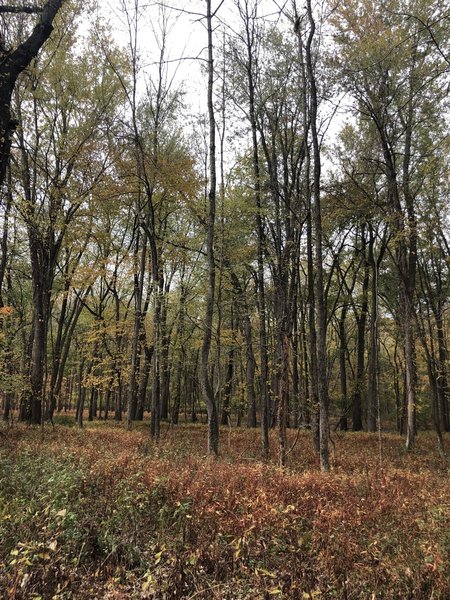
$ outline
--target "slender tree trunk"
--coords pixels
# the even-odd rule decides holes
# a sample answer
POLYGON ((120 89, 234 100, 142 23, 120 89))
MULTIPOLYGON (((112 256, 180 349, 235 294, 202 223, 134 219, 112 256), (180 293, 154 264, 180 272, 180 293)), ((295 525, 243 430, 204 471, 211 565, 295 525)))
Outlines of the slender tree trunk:
MULTIPOLYGON (((178 348, 178 358, 176 367, 175 386, 175 395, 172 407, 171 418, 171 423, 178 424, 179 418, 179 413, 181 405, 182 395, 184 396, 185 410, 188 393, 186 386, 186 372, 184 376, 184 386, 182 386, 183 376, 183 371, 186 366, 186 350, 183 343, 184 339, 185 331, 187 289, 184 281, 185 273, 184 265, 181 272, 180 291, 180 299, 178 317, 178 321, 176 331, 176 344, 178 348)), ((186 409, 185 411, 185 422, 187 422, 186 409)))
POLYGON ((170 393, 170 375, 171 371, 169 359, 169 353, 171 334, 167 321, 167 309, 168 301, 167 296, 169 292, 169 286, 165 285, 163 303, 161 314, 161 419, 167 420, 169 415, 170 393))
POLYGON ((219 430, 217 409, 209 369, 209 358, 211 346, 213 326, 215 283, 214 237, 215 231, 216 195, 216 163, 215 120, 213 100, 213 86, 214 74, 212 24, 211 0, 206 0, 206 17, 208 40, 208 89, 207 98, 209 122, 209 207, 207 219, 207 238, 206 243, 208 271, 208 287, 206 303, 206 310, 200 369, 200 378, 203 396, 206 404, 208 416, 208 452, 217 456, 219 447, 219 430))
POLYGON ((246 386, 247 408, 247 427, 252 428, 257 427, 256 399, 255 388, 254 384, 255 380, 256 363, 253 348, 251 324, 248 314, 244 315, 244 322, 243 327, 246 346, 246 386))
POLYGON ((343 431, 347 431, 348 427, 348 402, 347 379, 347 355, 348 351, 347 346, 346 317, 348 309, 348 305, 344 302, 339 319, 339 364, 340 380, 341 404, 342 415, 338 425, 343 431))
POLYGON ((372 270, 371 293, 371 308, 370 331, 370 338, 368 360, 368 382, 367 405, 367 432, 375 432, 377 428, 378 383, 378 265, 374 255, 374 238, 372 229, 370 228, 368 260, 372 270))
POLYGON ((366 249, 367 241, 365 235, 365 225, 361 226, 361 252, 364 263, 363 279, 362 284, 361 308, 358 315, 356 315, 357 327, 356 358, 356 374, 352 399, 352 427, 353 431, 359 431, 363 429, 362 416, 362 400, 364 387, 365 367, 365 358, 366 328, 368 312, 368 295, 370 279, 369 264, 366 255, 366 249))
POLYGON ((78 375, 78 396, 76 412, 76 419, 79 427, 82 428, 83 426, 83 416, 84 408, 85 392, 85 388, 83 385, 83 371, 84 367, 85 359, 82 359, 80 363, 78 375))
POLYGON ((325 471, 329 470, 329 455, 328 446, 329 428, 328 405, 328 384, 326 350, 326 333, 327 323, 323 276, 322 216, 320 191, 321 169, 321 162, 317 124, 317 116, 318 102, 314 61, 312 51, 312 45, 316 30, 316 24, 313 16, 311 0, 307 0, 307 11, 310 30, 305 48, 306 68, 310 94, 310 110, 311 136, 313 152, 313 182, 312 186, 313 194, 312 216, 314 228, 315 241, 314 245, 315 253, 314 259, 315 275, 315 299, 317 330, 317 375, 319 410, 319 451, 321 470, 325 471))
POLYGON ((449 406, 449 390, 447 372, 447 364, 448 354, 444 332, 444 328, 442 314, 442 307, 438 307, 438 312, 435 316, 437 334, 438 350, 438 366, 437 389, 440 427, 444 431, 450 431, 449 406))
MULTIPOLYGON (((139 225, 136 228, 135 248, 133 257, 134 261, 134 323, 131 347, 131 363, 127 420, 127 428, 131 429, 133 420, 135 420, 138 406, 138 385, 140 358, 139 351, 140 347, 142 320, 142 307, 144 276, 146 267, 147 251, 147 244, 145 234, 144 235, 144 241, 141 249, 141 231, 139 225), (138 260, 139 252, 140 250, 140 260, 138 260)), ((140 194, 138 194, 136 210, 140 211, 140 194)))
POLYGON ((180 352, 180 357, 177 363, 176 369, 175 384, 175 392, 174 399, 172 407, 171 416, 171 423, 175 425, 179 423, 179 413, 181 404, 182 394, 182 379, 183 365, 184 361, 180 352))
POLYGON ((143 364, 140 369, 140 377, 138 395, 138 400, 136 416, 136 420, 143 421, 144 410, 148 410, 148 406, 146 406, 146 400, 147 396, 148 384, 150 377, 152 363, 153 351, 153 347, 149 348, 144 342, 144 349, 143 364))
POLYGON ((256 46, 255 15, 249 14, 249 5, 246 1, 240 11, 241 17, 245 30, 245 39, 247 56, 246 67, 248 94, 249 102, 248 106, 252 140, 252 163, 255 206, 255 223, 257 238, 257 269, 256 278, 259 327, 260 391, 261 431, 262 454, 264 459, 269 458, 269 402, 268 379, 269 375, 268 358, 268 343, 266 319, 266 303, 264 277, 265 234, 264 230, 261 191, 260 163, 259 159, 256 110, 255 101, 255 58, 256 46))
MULTIPOLYGON (((6 201, 4 209, 3 222, 3 229, 1 241, 0 274, 0 308, 5 307, 3 288, 5 277, 7 271, 8 257, 8 249, 9 221, 12 204, 12 188, 11 181, 9 181, 8 190, 6 197, 6 201)), ((3 314, 0 314, 0 333, 6 341, 4 358, 6 363, 6 371, 9 376, 13 376, 13 369, 12 340, 8 340, 8 335, 6 322, 3 314)), ((3 418, 5 422, 9 421, 11 412, 13 396, 10 392, 5 392, 5 396, 3 418)), ((9 174, 9 180, 12 178, 9 174)))
POLYGON ((221 422, 222 425, 227 425, 230 423, 231 413, 231 396, 232 392, 234 371, 235 367, 234 363, 235 359, 235 349, 233 345, 228 352, 228 356, 226 378, 224 392, 224 398, 222 407, 221 422))
MULTIPOLYGON (((417 223, 413 198, 410 187, 411 149, 413 126, 413 103, 411 90, 411 98, 409 103, 403 161, 403 192, 406 208, 407 230, 407 240, 401 240, 400 244, 406 246, 400 254, 401 271, 400 275, 403 290, 405 353, 407 404, 407 418, 406 449, 410 450, 414 447, 416 430, 416 398, 417 378, 415 340, 416 335, 415 328, 415 306, 417 259, 417 223)), ((413 85, 410 79, 410 86, 413 85)))
POLYGON ((152 438, 158 441, 160 437, 161 403, 161 370, 160 366, 161 354, 161 333, 160 329, 161 323, 161 291, 159 288, 156 293, 154 314, 153 323, 153 346, 152 379, 152 399, 151 422, 151 434, 152 438))

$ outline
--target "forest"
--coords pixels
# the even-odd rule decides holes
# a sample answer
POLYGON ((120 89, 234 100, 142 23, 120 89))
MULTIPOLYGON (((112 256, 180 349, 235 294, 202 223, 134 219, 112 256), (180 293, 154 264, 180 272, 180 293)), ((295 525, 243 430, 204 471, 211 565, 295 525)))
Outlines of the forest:
POLYGON ((450 598, 450 496, 448 456, 450 449, 450 213, 449 209, 450 5, 444 0, 201 0, 171 3, 136 0, 5 0, 0 6, 0 490, 0 594, 13 599, 156 598, 254 599, 281 598, 450 598))

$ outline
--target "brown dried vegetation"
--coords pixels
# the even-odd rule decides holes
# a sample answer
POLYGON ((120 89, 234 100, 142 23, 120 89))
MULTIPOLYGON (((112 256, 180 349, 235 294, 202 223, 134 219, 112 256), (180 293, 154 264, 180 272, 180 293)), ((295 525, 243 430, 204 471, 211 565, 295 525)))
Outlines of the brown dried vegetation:
POLYGON ((289 457, 290 467, 283 470, 259 460, 259 431, 222 431, 221 456, 216 460, 205 457, 205 430, 199 425, 164 430, 160 445, 150 444, 146 427, 129 432, 118 426, 99 424, 83 431, 57 426, 42 433, 31 428, 15 427, 2 436, 0 494, 0 595, 14 599, 127 598, 175 599, 356 598, 417 599, 450 597, 450 490, 447 467, 441 460, 432 434, 421 434, 416 452, 404 453, 402 440, 394 435, 383 435, 383 458, 381 467, 377 438, 367 434, 343 434, 334 439, 333 469, 329 475, 320 474, 309 435, 303 433, 289 457))

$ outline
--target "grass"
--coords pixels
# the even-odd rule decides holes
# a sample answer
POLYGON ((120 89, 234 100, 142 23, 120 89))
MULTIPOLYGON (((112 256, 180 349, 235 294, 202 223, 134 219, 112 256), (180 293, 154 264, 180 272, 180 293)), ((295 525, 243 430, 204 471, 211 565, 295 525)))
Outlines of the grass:
MULTIPOLYGON (((395 435, 383 435, 383 460, 380 467, 377 436, 350 433, 334 436, 331 473, 321 475, 309 435, 303 432, 289 458, 289 468, 278 469, 276 456, 266 465, 259 460, 259 431, 223 430, 220 457, 216 460, 205 456, 206 431, 202 425, 164 428, 159 445, 150 442, 146 423, 127 433, 122 424, 95 422, 80 430, 60 424, 43 431, 19 425, 2 432, 0 457, 0 597, 15 599, 172 599, 183 598, 212 599, 321 598, 445 599, 450 597, 450 490, 448 469, 440 457, 432 433, 419 434, 416 451, 405 453, 402 439, 395 435)), ((275 432, 271 444, 277 448, 275 432)), ((291 444, 296 432, 290 432, 291 444)))

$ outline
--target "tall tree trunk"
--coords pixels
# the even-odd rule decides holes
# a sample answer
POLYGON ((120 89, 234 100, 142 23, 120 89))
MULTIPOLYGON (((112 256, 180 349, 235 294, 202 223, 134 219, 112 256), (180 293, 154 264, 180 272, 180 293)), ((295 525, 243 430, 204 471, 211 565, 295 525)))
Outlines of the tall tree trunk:
POLYGON ((209 369, 209 359, 212 337, 214 309, 215 279, 214 240, 215 228, 216 198, 216 163, 215 120, 213 100, 213 84, 214 76, 212 20, 211 0, 206 0, 206 18, 208 42, 208 82, 207 99, 209 122, 209 191, 208 195, 209 207, 207 218, 207 238, 206 243, 208 271, 208 286, 203 340, 201 353, 200 378, 203 396, 206 404, 208 416, 208 452, 217 456, 219 447, 219 430, 217 409, 209 369))
POLYGON ((445 431, 450 431, 449 404, 449 398, 450 394, 449 390, 447 372, 447 364, 448 354, 444 332, 444 328, 442 315, 443 309, 439 305, 438 312, 435 317, 437 334, 438 348, 438 366, 437 389, 439 413, 439 418, 441 429, 445 431))
POLYGON ((257 121, 255 101, 255 56, 256 46, 255 15, 249 14, 249 4, 246 2, 240 11, 245 31, 245 40, 247 56, 246 67, 249 106, 249 116, 252 140, 252 164, 255 205, 255 222, 257 238, 257 272, 256 276, 259 329, 260 385, 261 437, 263 459, 267 459, 269 455, 269 400, 268 379, 269 375, 268 356, 268 343, 266 319, 266 302, 264 276, 265 233, 264 230, 261 191, 261 182, 259 153, 258 148, 257 121))
POLYGON ((243 326, 245 343, 246 345, 246 387, 247 409, 247 427, 253 428, 257 426, 256 399, 255 388, 254 382, 255 382, 256 363, 253 348, 252 332, 250 319, 248 314, 245 314, 243 326))
POLYGON ((170 376, 171 370, 169 358, 169 354, 171 334, 171 328, 168 327, 167 316, 169 285, 166 283, 164 290, 164 297, 162 301, 161 320, 161 394, 161 419, 167 420, 169 415, 170 391, 170 376))
POLYGON ((348 427, 348 402, 347 379, 347 355, 348 351, 347 346, 346 317, 348 309, 348 304, 344 303, 342 307, 338 325, 339 331, 339 365, 340 381, 341 403, 342 416, 341 417, 338 425, 343 431, 347 431, 348 427))
MULTIPOLYGON (((181 403, 182 395, 182 379, 183 365, 185 362, 185 357, 183 358, 183 354, 181 351, 177 363, 176 368, 175 385, 175 389, 174 400, 172 405, 171 418, 171 423, 175 425, 179 423, 179 415, 181 403)), ((184 390, 185 395, 187 390, 184 390)))
POLYGON ((356 315, 357 327, 356 358, 356 373, 352 398, 352 427, 353 431, 359 431, 363 429, 362 416, 362 401, 364 385, 365 367, 365 351, 366 327, 368 312, 368 295, 370 278, 369 265, 366 254, 366 247, 367 243, 364 223, 361 227, 361 252, 364 265, 362 287, 361 308, 359 314, 356 315))
POLYGON ((162 303, 161 298, 162 292, 162 285, 155 291, 155 304, 153 320, 153 358, 152 365, 152 398, 151 421, 151 434, 152 438, 158 441, 160 437, 161 403, 161 344, 161 313, 162 303))
POLYGON ((235 348, 233 344, 228 353, 227 368, 223 403, 222 407, 221 422, 222 425, 228 425, 231 421, 231 397, 233 385, 233 380, 235 365, 235 348))
POLYGON ((375 242, 372 228, 370 228, 369 235, 369 240, 368 261, 372 269, 371 292, 371 308, 370 331, 370 338, 368 360, 368 381, 367 404, 367 432, 375 432, 377 428, 378 385, 378 265, 374 255, 374 244, 375 242))
POLYGON ((321 470, 325 471, 329 470, 329 454, 328 447, 329 427, 328 404, 328 385, 326 347, 326 333, 327 323, 323 276, 322 216, 320 191, 321 169, 321 161, 317 123, 318 119, 317 115, 318 103, 314 60, 312 52, 312 45, 316 30, 316 26, 313 14, 311 0, 307 0, 307 11, 310 30, 305 47, 306 68, 310 94, 310 113, 311 135, 313 154, 313 180, 312 184, 313 196, 312 215, 315 239, 314 248, 315 292, 317 332, 317 374, 319 409, 319 451, 321 470))
MULTIPOLYGON (((3 286, 7 269, 9 255, 8 250, 9 220, 12 204, 12 188, 11 181, 9 181, 8 190, 6 197, 6 202, 4 207, 3 224, 3 229, 1 241, 0 274, 0 309, 5 306, 3 286)), ((6 363, 6 367, 7 375, 12 376, 13 370, 12 339, 8 339, 7 325, 3 313, 0 313, 0 334, 5 341, 4 352, 4 359, 6 363)), ((3 420, 7 423, 9 420, 12 407, 13 394, 6 390, 3 414, 3 420)))
MULTIPOLYGON (((401 269, 400 273, 404 312, 405 359, 406 375, 407 407, 407 418, 406 449, 410 450, 414 447, 416 430, 416 391, 417 383, 415 337, 415 306, 417 259, 417 222, 413 198, 410 187, 411 150, 413 126, 413 92, 411 88, 411 95, 409 103, 403 161, 403 192, 406 208, 406 239, 400 240, 400 244, 405 247, 400 252, 400 261, 401 269)), ((411 73, 410 78, 410 86, 413 86, 411 73)))
POLYGON ((40 424, 43 415, 42 411, 44 388, 44 382, 47 342, 47 332, 50 315, 50 300, 53 278, 49 273, 49 265, 41 263, 45 251, 34 239, 30 239, 30 249, 32 268, 33 294, 33 336, 30 372, 30 395, 29 399, 30 407, 29 419, 32 424, 40 424))
MULTIPOLYGON (((133 257, 134 267, 134 320, 133 333, 131 347, 131 361, 128 404, 127 423, 127 428, 131 430, 132 422, 135 420, 138 407, 138 386, 140 359, 140 346, 142 322, 142 309, 144 278, 146 268, 147 252, 147 245, 146 234, 144 234, 144 240, 141 248, 141 229, 137 224, 135 234, 135 248, 133 257), (140 259, 138 258, 140 252, 140 259)), ((140 194, 138 194, 136 210, 140 211, 140 194)))

